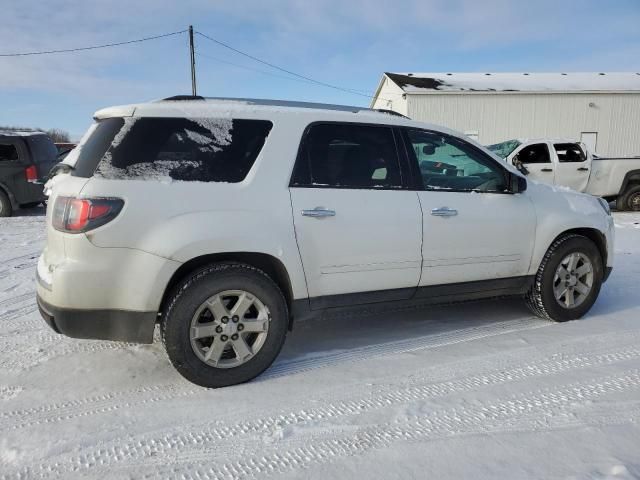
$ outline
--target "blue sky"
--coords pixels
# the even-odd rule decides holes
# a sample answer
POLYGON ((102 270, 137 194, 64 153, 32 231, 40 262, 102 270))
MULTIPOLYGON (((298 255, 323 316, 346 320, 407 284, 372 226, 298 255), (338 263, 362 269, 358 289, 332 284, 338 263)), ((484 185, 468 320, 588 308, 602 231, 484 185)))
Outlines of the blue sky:
MULTIPOLYGON (((419 72, 508 71, 640 71, 640 0, 539 0, 535 1, 479 0, 312 0, 217 0, 112 0, 108 1, 52 0, 0 0, 3 22, 0 32, 0 53, 67 48, 127 40, 178 30, 193 24, 194 28, 261 58, 319 80, 372 94, 383 71, 419 72)), ((105 106, 142 101, 190 92, 187 34, 144 43, 80 53, 0 59, 0 124, 67 129, 76 138, 89 126, 93 112, 105 106)), ((198 83, 199 95, 276 98, 362 105, 368 105, 368 98, 232 66, 203 55, 269 72, 269 68, 233 53, 200 37, 196 37, 198 83)))

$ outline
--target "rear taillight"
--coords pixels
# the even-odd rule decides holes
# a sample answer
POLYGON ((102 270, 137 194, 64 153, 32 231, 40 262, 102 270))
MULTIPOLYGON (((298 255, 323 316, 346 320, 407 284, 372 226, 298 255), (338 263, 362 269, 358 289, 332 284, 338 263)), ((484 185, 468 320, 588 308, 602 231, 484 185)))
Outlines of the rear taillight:
POLYGON ((25 169, 25 175, 27 182, 34 183, 38 181, 38 178, 37 169, 35 165, 31 165, 25 169))
POLYGON ((53 227, 57 230, 70 233, 81 233, 94 229, 107 223, 114 219, 122 209, 124 202, 122 199, 112 198, 90 198, 58 197, 55 202, 52 215, 52 221, 53 227))

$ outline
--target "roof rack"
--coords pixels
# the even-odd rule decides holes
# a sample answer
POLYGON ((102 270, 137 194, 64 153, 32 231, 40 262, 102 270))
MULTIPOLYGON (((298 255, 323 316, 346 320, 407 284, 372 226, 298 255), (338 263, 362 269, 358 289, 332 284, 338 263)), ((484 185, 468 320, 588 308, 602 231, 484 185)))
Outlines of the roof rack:
POLYGON ((199 100, 205 100, 205 98, 201 96, 195 95, 177 95, 173 96, 162 99, 162 101, 180 101, 199 100))
POLYGON ((271 106, 275 106, 297 108, 303 108, 350 112, 354 113, 367 112, 380 113, 409 118, 399 113, 391 110, 379 109, 371 109, 366 107, 350 106, 331 104, 298 101, 265 99, 243 98, 217 97, 208 97, 185 95, 177 95, 160 100, 163 101, 176 101, 203 100, 237 102, 242 102, 249 105, 271 106))
POLYGON ((411 118, 407 116, 395 111, 387 109, 371 109, 371 110, 376 112, 383 113, 395 116, 398 116, 403 118, 410 119, 411 118))

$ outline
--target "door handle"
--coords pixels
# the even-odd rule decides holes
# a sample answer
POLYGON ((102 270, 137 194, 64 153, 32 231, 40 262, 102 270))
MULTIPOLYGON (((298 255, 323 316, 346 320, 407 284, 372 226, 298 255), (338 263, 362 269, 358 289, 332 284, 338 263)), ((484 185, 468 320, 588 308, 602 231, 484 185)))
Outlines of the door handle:
POLYGON ((336 211, 329 209, 324 208, 326 207, 316 207, 313 209, 306 209, 301 212, 303 216, 313 217, 314 218, 331 217, 336 215, 336 211))
POLYGON ((544 168, 540 170, 542 171, 540 172, 551 172, 554 170, 550 168, 544 168))
POLYGON ((581 167, 576 170, 580 171, 589 171, 589 168, 585 167, 581 167))
POLYGON ((459 213, 456 209, 452 209, 448 207, 441 207, 437 208, 433 208, 431 211, 431 215, 436 216, 442 216, 444 217, 455 216, 459 213))

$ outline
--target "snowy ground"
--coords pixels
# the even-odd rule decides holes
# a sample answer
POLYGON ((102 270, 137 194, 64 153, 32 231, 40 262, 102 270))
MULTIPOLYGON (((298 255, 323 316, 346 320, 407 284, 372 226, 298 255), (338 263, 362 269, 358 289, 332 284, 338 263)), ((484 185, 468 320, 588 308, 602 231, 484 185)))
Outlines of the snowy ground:
POLYGON ((627 479, 640 476, 640 214, 617 213, 616 267, 593 310, 581 321, 555 325, 532 317, 518 301, 486 301, 451 307, 365 313, 296 325, 278 362, 255 382, 211 392, 187 383, 172 369, 159 343, 147 346, 67 339, 50 331, 39 317, 34 300, 34 267, 44 240, 42 211, 33 216, 0 219, 0 478, 264 478, 456 478, 594 478, 627 479))

